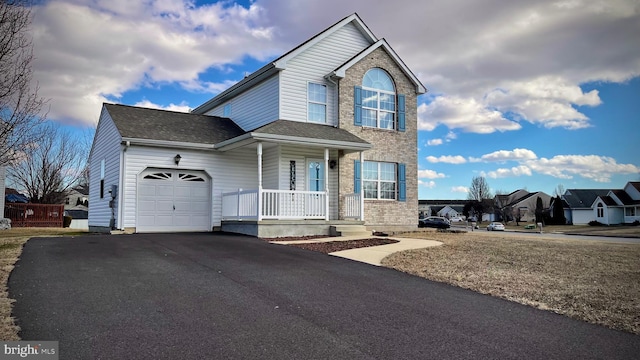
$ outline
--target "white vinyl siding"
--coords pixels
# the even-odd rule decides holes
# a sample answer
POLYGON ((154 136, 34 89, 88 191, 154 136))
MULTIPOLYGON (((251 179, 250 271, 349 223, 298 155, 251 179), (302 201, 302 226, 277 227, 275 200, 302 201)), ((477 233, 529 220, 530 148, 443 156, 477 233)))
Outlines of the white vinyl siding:
MULTIPOLYGON (((111 185, 117 185, 119 193, 120 184, 119 179, 121 155, 121 137, 110 116, 107 111, 103 109, 98 128, 97 128, 89 161, 90 165, 89 208, 88 222, 90 226, 109 227, 112 213, 109 203, 111 199, 108 190, 111 185), (105 165, 104 190, 104 197, 100 199, 101 162, 104 160, 105 165)), ((118 213, 117 208, 120 204, 118 202, 119 197, 116 197, 115 203, 116 207, 116 219, 118 213)))
MULTIPOLYGON (((245 131, 252 130, 269 123, 278 120, 278 106, 279 100, 278 79, 278 75, 276 75, 233 98, 232 102, 231 119, 245 131)), ((220 116, 224 116, 224 108, 226 103, 217 107, 206 113, 207 115, 220 116)))
POLYGON ((279 169, 279 146, 276 146, 263 149, 263 159, 262 163, 263 179, 263 189, 279 189, 278 171, 279 169))
POLYGON ((329 82, 325 81, 324 76, 328 74, 342 64, 360 52, 370 44, 353 24, 348 24, 313 46, 287 62, 287 68, 281 73, 281 97, 280 102, 281 119, 307 122, 307 83, 312 82, 327 85, 327 124, 332 125, 337 124, 336 114, 337 94, 337 88, 329 82))
POLYGON ((212 189, 211 193, 212 199, 212 226, 220 226, 221 222, 222 200, 222 193, 241 189, 257 189, 257 157, 255 149, 239 149, 222 153, 203 151, 167 149, 152 147, 132 146, 127 150, 124 197, 125 208, 124 213, 124 228, 136 227, 137 181, 138 175, 148 167, 157 168, 195 170, 203 170, 211 179, 212 189), (182 158, 178 167, 174 164, 173 157, 179 152, 182 158))

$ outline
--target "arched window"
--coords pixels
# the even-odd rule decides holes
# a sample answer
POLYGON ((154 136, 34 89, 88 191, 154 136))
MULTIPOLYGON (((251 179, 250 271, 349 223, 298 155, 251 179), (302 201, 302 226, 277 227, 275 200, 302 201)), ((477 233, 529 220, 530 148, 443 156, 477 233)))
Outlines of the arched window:
POLYGON ((602 203, 598 203, 597 208, 597 217, 599 218, 603 218, 604 216, 604 212, 603 205, 602 203))
POLYGON ((394 84, 387 72, 379 68, 372 68, 364 75, 362 83, 362 125, 364 126, 381 128, 386 129, 395 129, 396 117, 396 92, 394 84))
POLYGON ((362 86, 356 85, 354 92, 354 103, 353 124, 356 126, 363 126, 402 131, 405 131, 405 96, 401 94, 396 94, 396 88, 392 78, 387 72, 379 68, 373 68, 366 72, 362 80, 362 86))

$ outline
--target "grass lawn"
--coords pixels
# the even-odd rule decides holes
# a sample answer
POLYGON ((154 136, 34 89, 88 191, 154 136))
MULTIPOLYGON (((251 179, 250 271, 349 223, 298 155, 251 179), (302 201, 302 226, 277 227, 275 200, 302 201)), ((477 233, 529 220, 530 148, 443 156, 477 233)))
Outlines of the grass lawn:
POLYGON ((515 237, 505 233, 487 232, 483 230, 467 233, 443 233, 428 230, 398 235, 404 237, 411 237, 441 241, 444 246, 406 251, 390 255, 382 261, 385 266, 432 280, 446 283, 563 314, 568 316, 620 330, 640 334, 640 244, 624 244, 574 240, 555 240, 538 234, 533 237, 515 237))
POLYGON ((12 228, 14 229, 0 231, 0 340, 9 341, 15 341, 19 340, 18 333, 19 329, 15 324, 11 315, 13 299, 9 299, 7 285, 9 276, 14 267, 14 265, 21 253, 24 244, 30 237, 45 236, 81 235, 87 233, 75 229, 51 228, 12 228))

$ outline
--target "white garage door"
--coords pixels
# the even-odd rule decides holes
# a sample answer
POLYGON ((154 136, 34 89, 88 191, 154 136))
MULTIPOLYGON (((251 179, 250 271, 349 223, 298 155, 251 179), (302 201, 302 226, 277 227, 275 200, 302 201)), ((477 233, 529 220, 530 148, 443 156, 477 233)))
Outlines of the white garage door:
POLYGON ((198 171, 157 169, 147 169, 139 175, 137 190, 138 197, 137 208, 137 218, 136 231, 141 232, 188 231, 211 231, 211 212, 210 179, 204 172, 198 171))

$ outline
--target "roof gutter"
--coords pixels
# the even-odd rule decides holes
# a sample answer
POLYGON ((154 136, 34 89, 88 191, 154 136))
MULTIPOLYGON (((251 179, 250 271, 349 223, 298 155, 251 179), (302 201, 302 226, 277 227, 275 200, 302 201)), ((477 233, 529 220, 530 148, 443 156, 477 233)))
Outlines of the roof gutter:
POLYGON ((372 148, 373 145, 366 143, 361 143, 345 141, 318 139, 302 137, 271 134, 252 132, 219 143, 215 145, 215 149, 222 151, 226 151, 257 142, 262 141, 286 144, 312 146, 334 148, 355 151, 364 151, 372 148))
POLYGON ((123 137, 121 143, 127 146, 136 145, 142 146, 163 147, 167 147, 183 149, 206 150, 213 150, 216 146, 212 144, 194 143, 173 141, 159 140, 150 139, 130 138, 123 137))

